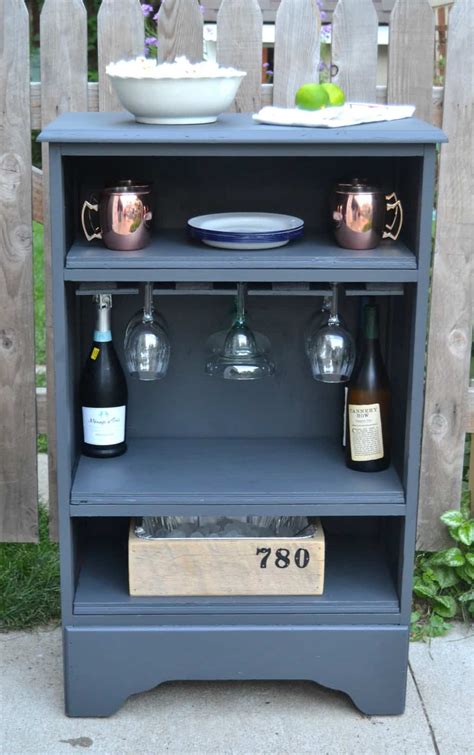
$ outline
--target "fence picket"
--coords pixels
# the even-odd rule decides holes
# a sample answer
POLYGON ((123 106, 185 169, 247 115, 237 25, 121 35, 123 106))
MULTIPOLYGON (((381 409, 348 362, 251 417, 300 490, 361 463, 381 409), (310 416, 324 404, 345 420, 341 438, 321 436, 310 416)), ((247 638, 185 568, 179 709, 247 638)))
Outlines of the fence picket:
POLYGON ((33 283, 32 278, 31 178, 31 150, 29 88, 29 18, 23 0, 4 0, 0 14, 0 26, 2 35, 0 65, 0 109, 3 115, 0 148, 0 411, 1 422, 0 445, 0 541, 37 542, 37 502, 36 431, 33 283))
POLYGON ((337 66, 338 70, 332 81, 342 87, 348 100, 358 102, 376 102, 377 51, 378 21, 376 12, 372 0, 339 0, 333 15, 331 52, 333 64, 337 66))
POLYGON ((388 65, 388 103, 412 104, 416 106, 416 117, 432 122, 432 100, 429 93, 433 84, 434 66, 435 16, 428 0, 397 0, 391 14, 388 65))
POLYGON ((231 109, 238 112, 255 112, 261 108, 262 56, 262 14, 257 0, 223 0, 217 16, 217 61, 224 66, 231 66, 246 71, 247 75, 241 84, 234 103, 231 109))
POLYGON ((445 509, 458 507, 460 500, 464 445, 468 414, 467 396, 471 342, 473 295, 472 287, 473 267, 472 243, 474 222, 468 208, 472 189, 473 142, 472 121, 474 101, 471 76, 474 64, 474 0, 457 0, 450 14, 448 40, 443 127, 450 140, 441 147, 436 238, 433 268, 431 312, 428 348, 427 377, 420 491, 418 547, 431 550, 439 547, 444 542, 438 526, 439 517, 445 509))
POLYGON ((320 31, 321 23, 319 9, 315 0, 282 0, 276 16, 275 29, 274 74, 273 104, 280 106, 294 106, 295 93, 300 86, 305 83, 319 80, 320 45, 320 31))
POLYGON ((111 86, 105 71, 106 66, 109 62, 143 55, 144 45, 144 19, 139 0, 102 0, 97 19, 98 64, 99 86, 99 111, 115 111, 123 109, 111 86))
POLYGON ((157 25, 158 45, 158 58, 160 62, 173 60, 178 56, 185 55, 190 61, 195 62, 201 61, 203 57, 203 17, 197 0, 167 0, 161 6, 158 15, 157 25))
MULTIPOLYGON (((87 21, 86 12, 82 0, 45 0, 40 19, 40 38, 43 42, 40 49, 41 78, 42 82, 41 99, 42 127, 46 125, 62 112, 87 110, 87 21)), ((51 246, 49 226, 49 196, 48 145, 42 144, 44 235, 45 283, 47 354, 47 390, 50 397, 55 395, 54 384, 51 291, 51 246)), ((48 410, 48 453, 49 477, 50 533, 53 537, 57 537, 56 435, 54 402, 50 399, 48 410)))

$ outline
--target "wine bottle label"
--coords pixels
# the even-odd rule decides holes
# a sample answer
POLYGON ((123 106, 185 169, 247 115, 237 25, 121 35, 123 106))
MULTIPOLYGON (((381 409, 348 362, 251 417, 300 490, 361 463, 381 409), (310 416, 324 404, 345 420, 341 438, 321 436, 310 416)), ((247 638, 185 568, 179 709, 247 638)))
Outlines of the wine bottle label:
POLYGON ((125 428, 126 406, 119 406, 117 407, 100 408, 92 407, 82 407, 84 442, 91 445, 102 446, 114 445, 125 441, 125 428))
POLYGON ((351 455, 352 460, 358 462, 377 460, 383 458, 384 454, 384 448, 380 408, 379 402, 372 404, 348 404, 349 422, 349 439, 351 455))

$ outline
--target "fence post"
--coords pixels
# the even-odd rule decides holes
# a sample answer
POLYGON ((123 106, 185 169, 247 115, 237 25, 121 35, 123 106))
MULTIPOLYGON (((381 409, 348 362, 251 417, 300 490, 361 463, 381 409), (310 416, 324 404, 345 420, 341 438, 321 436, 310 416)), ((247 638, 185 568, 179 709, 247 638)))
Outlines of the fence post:
POLYGON ((0 110, 3 115, 0 149, 0 410, 1 423, 0 444, 0 541, 37 542, 37 487, 34 320, 32 264, 31 153, 30 110, 29 94, 30 82, 29 53, 29 17, 23 0, 4 0, 0 12, 1 53, 0 62, 0 110))
POLYGON ((461 489, 465 436, 468 425, 467 405, 472 323, 472 281, 474 224, 472 210, 473 133, 472 128, 473 105, 472 72, 474 64, 474 48, 472 44, 474 28, 474 0, 457 0, 450 14, 449 23, 443 125, 450 141, 441 147, 435 251, 433 266, 431 311, 428 350, 427 374, 418 525, 418 548, 432 551, 445 543, 445 529, 439 522, 439 515, 447 509, 459 507, 461 489))
POLYGON ((282 0, 276 16, 275 27, 274 74, 273 105, 287 107, 293 107, 295 94, 300 86, 309 82, 317 82, 319 78, 320 46, 320 34, 321 22, 319 9, 315 0, 282 0))
POLYGON ((235 67, 248 73, 242 82, 231 110, 239 112, 254 112, 259 110, 261 106, 262 62, 262 13, 257 0, 223 0, 217 16, 217 59, 220 65, 235 67))
POLYGON ((99 84, 99 111, 119 111, 123 109, 106 76, 105 69, 109 62, 136 57, 144 53, 144 19, 139 0, 102 0, 97 19, 98 68, 99 84))
MULTIPOLYGON (((42 127, 44 127, 63 111, 87 111, 87 22, 86 13, 82 0, 45 0, 40 19, 41 103, 42 127)), ((48 435, 49 493, 50 513, 50 531, 51 537, 57 538, 57 527, 56 440, 54 396, 54 358, 52 330, 51 285, 51 247, 49 225, 49 156, 48 145, 42 144, 43 183, 44 239, 47 353, 48 435)))
POLYGON ((378 25, 378 18, 372 0, 339 0, 333 13, 331 50, 332 62, 339 69, 331 80, 344 90, 347 100, 355 102, 376 102, 376 96, 378 25))
POLYGON ((435 19, 432 8, 428 0, 397 0, 391 14, 388 62, 388 83, 387 102, 416 105, 416 117, 431 122, 433 113, 432 91, 434 74, 435 19))
POLYGON ((200 62, 203 57, 203 18, 197 0, 167 0, 160 6, 157 23, 158 49, 158 56, 159 62, 172 61, 178 56, 184 55, 192 62, 200 62))

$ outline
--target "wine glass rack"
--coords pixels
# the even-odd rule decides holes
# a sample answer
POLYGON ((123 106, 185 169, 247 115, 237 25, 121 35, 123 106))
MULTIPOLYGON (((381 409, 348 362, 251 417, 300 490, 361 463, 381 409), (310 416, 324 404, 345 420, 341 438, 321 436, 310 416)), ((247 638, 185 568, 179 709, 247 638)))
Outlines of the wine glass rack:
POLYGON ((123 113, 65 113, 45 129, 39 139, 49 143, 58 484, 66 713, 72 716, 112 715, 129 696, 171 679, 306 679, 347 693, 359 709, 368 714, 398 714, 404 710, 416 521, 436 142, 446 139, 440 130, 415 119, 341 129, 302 129, 256 125, 248 115, 226 115, 210 126, 142 126, 123 113), (327 542, 325 591, 319 596, 144 598, 129 596, 127 577, 127 537, 129 517, 172 515, 306 515, 322 517, 327 542), (333 282, 342 283, 341 309, 352 332, 357 332, 360 295, 377 295, 384 357, 391 379, 393 403, 393 464, 386 471, 367 475, 346 469, 341 445, 343 389, 311 380, 303 349, 303 327, 333 282), (152 385, 129 381, 128 452, 119 458, 103 460, 82 457, 78 383, 93 327, 92 294, 105 290, 113 293, 113 334, 120 359, 125 325, 142 300, 137 295, 145 281, 151 281, 170 330, 172 357, 167 378, 152 385), (156 201, 154 236, 146 249, 127 253, 108 250, 98 241, 87 245, 78 226, 81 201, 111 178, 139 177, 153 182, 156 201), (400 239, 360 253, 339 249, 327 232, 328 196, 336 181, 360 174, 402 197, 406 218, 400 239), (270 337, 277 366, 276 376, 245 385, 214 380, 204 374, 204 346, 207 335, 228 323, 230 302, 237 281, 248 282, 252 322, 270 337), (204 213, 241 210, 289 212, 305 219, 305 238, 276 250, 233 252, 208 248, 186 239, 186 218, 204 213))

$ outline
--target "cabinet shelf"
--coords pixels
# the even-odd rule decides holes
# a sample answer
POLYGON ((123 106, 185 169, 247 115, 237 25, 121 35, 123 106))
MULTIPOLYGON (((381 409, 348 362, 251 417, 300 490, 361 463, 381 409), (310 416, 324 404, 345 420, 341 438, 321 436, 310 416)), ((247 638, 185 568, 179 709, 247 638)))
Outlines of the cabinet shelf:
POLYGON ((384 243, 374 250, 350 251, 342 249, 326 234, 313 234, 308 231, 304 238, 277 249, 241 251, 216 249, 188 239, 185 230, 170 230, 157 233, 146 248, 130 252, 119 252, 106 249, 102 244, 89 244, 82 240, 75 241, 66 256, 65 280, 78 281, 132 280, 137 281, 153 278, 164 281, 195 280, 233 281, 238 277, 248 280, 295 280, 322 281, 327 280, 407 282, 417 281, 417 258, 402 241, 384 243))
POLYGON ((126 539, 120 541, 103 538, 91 538, 84 550, 74 601, 74 614, 99 615, 195 614, 313 614, 376 614, 395 614, 399 612, 399 600, 384 549, 375 535, 371 537, 333 536, 327 536, 327 551, 324 594, 320 596, 236 597, 205 597, 167 598, 133 597, 129 595, 126 539))
POLYGON ((104 460, 80 457, 71 492, 71 512, 73 516, 123 516, 168 513, 216 514, 221 512, 236 515, 251 507, 253 514, 259 509, 267 513, 281 513, 293 509, 294 513, 341 515, 403 515, 405 511, 405 496, 400 480, 394 468, 374 474, 364 474, 345 468, 342 448, 329 439, 274 438, 248 439, 198 439, 130 439, 127 454, 117 458, 104 460))

